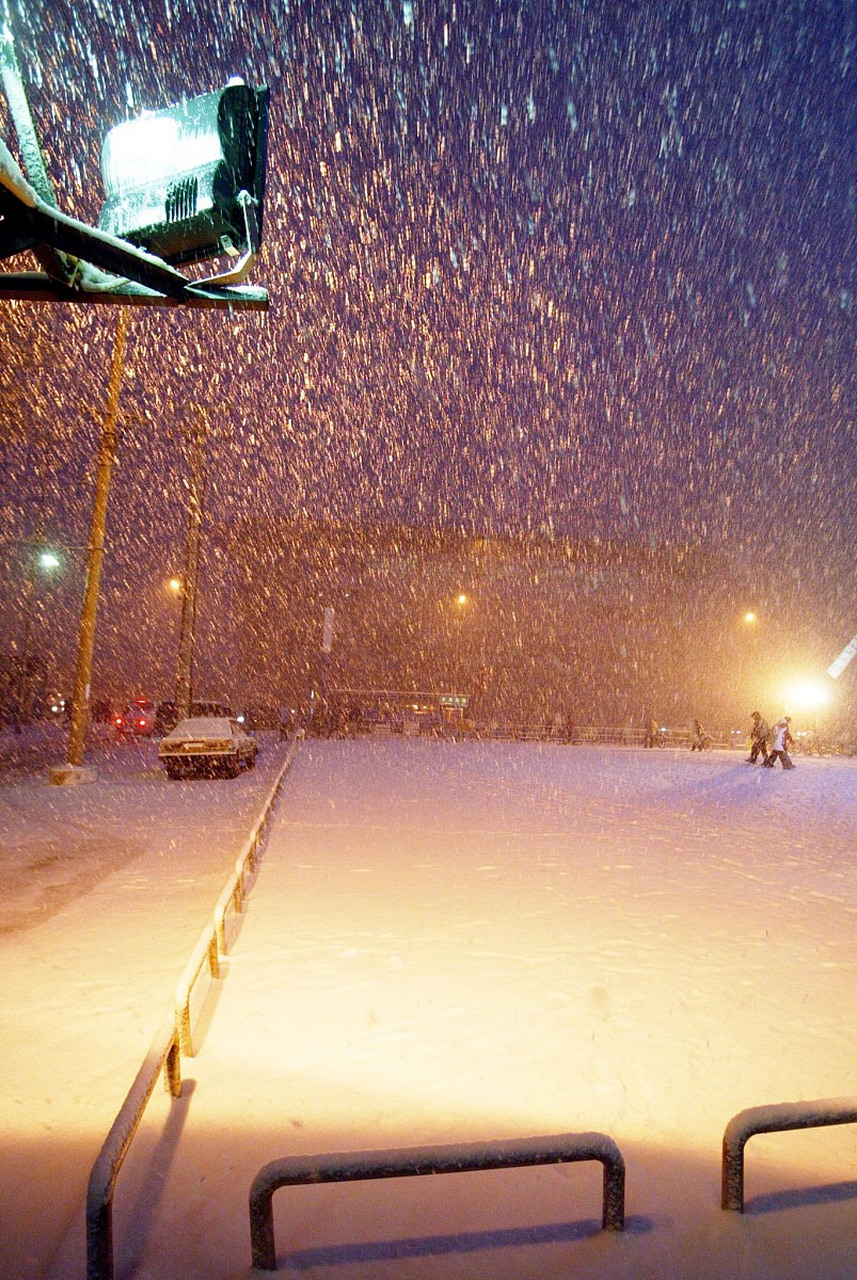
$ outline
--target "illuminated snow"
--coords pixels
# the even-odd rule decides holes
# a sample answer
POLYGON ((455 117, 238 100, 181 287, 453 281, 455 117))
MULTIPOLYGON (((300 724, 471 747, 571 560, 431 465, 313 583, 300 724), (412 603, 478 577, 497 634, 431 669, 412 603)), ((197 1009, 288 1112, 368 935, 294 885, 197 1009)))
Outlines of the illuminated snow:
MULTIPOLYGON (((743 1218, 719 1209, 719 1143, 727 1120, 745 1107, 853 1092, 854 943, 857 768, 852 760, 803 760, 792 774, 749 768, 736 753, 651 752, 588 747, 371 741, 306 743, 291 774, 225 982, 203 1017, 201 1053, 184 1063, 187 1098, 171 1107, 158 1093, 117 1187, 118 1272, 181 1280, 249 1275, 246 1196, 256 1170, 278 1155, 597 1129, 616 1139, 628 1162, 627 1233, 620 1239, 598 1233, 600 1175, 589 1167, 282 1193, 275 1199, 281 1275, 414 1277, 627 1276, 802 1280, 810 1272, 837 1280, 852 1276, 857 1138, 854 1127, 753 1139, 747 1155, 747 1208, 743 1218)), ((4 1118, 7 1203, 39 1263, 31 1274, 67 1280, 82 1274, 81 1198, 88 1166, 167 1006, 170 992, 241 823, 235 820, 212 840, 224 795, 249 808, 251 782, 259 796, 277 748, 270 747, 257 780, 167 786, 151 767, 77 797, 48 797, 97 812, 99 794, 122 801, 122 839, 137 855, 45 924, 1 939, 0 954, 13 999, 3 1012, 7 1062, 4 1118), (26 1186, 37 1211, 18 1215, 26 1186), (191 839, 194 810, 208 817, 191 839)), ((5 833, 34 819, 45 792, 19 785, 0 788, 5 833)), ((3 1247, 25 1257, 22 1238, 3 1247)))

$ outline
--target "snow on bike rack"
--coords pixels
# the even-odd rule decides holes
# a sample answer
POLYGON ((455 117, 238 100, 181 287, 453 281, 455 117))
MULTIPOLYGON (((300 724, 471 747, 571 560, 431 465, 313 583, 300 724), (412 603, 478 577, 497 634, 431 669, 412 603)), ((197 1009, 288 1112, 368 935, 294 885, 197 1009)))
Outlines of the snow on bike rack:
POLYGON ((252 1267, 269 1271, 277 1270, 272 1201, 274 1193, 279 1187, 449 1173, 480 1171, 582 1161, 600 1161, 603 1166, 602 1229, 620 1231, 624 1228, 625 1162, 614 1140, 600 1132, 505 1140, 283 1158, 264 1165, 252 1183, 249 1202, 252 1258, 252 1267))
POLYGON ((759 1134, 799 1130, 857 1122, 857 1096, 759 1106, 742 1111, 730 1120, 724 1133, 722 1147, 721 1204, 723 1209, 744 1212, 744 1149, 749 1138, 759 1134))

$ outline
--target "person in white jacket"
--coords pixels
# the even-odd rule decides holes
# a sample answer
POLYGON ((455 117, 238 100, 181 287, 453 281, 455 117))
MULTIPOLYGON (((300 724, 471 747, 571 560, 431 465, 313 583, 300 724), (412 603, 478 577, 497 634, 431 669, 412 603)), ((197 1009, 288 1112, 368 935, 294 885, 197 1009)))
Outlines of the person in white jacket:
POLYGON ((784 716, 774 725, 771 748, 768 757, 763 763, 763 767, 773 768, 777 758, 781 761, 783 768, 790 769, 795 767, 789 755, 788 748, 793 739, 789 729, 791 717, 784 716))

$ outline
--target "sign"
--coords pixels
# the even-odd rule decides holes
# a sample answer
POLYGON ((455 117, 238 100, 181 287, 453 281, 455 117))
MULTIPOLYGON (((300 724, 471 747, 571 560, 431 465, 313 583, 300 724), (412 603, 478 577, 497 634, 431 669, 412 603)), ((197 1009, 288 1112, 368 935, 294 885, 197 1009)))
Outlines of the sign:
POLYGON ((827 673, 832 679, 836 679, 846 668, 857 653, 857 636, 855 636, 835 660, 828 669, 827 673))

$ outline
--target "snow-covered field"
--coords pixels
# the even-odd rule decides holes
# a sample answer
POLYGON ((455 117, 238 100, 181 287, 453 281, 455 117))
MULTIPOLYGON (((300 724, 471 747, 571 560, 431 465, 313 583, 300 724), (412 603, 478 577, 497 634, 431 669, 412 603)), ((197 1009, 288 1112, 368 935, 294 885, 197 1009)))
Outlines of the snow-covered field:
MULTIPOLYGON (((627 1162, 626 1231, 600 1233, 600 1166, 582 1165, 279 1191, 275 1199, 279 1272, 326 1280, 577 1276, 844 1280, 857 1274, 857 1125, 753 1138, 747 1148, 746 1214, 720 1210, 720 1144, 725 1123, 740 1109, 765 1103, 855 1094, 857 761, 805 759, 790 773, 748 767, 736 753, 407 741, 306 742, 293 767, 225 979, 205 1006, 198 1057, 184 1060, 185 1093, 176 1103, 156 1093, 116 1187, 117 1276, 228 1280, 251 1276, 247 1200, 251 1180, 262 1164, 280 1155, 596 1130, 614 1137, 627 1162)), ((136 850, 119 868, 39 925, 0 937, 4 977, 3 1044, 12 1047, 12 1089, 2 1100, 4 1209, 1 1274, 76 1278, 83 1275, 82 1192, 89 1166, 160 1020, 254 796, 250 780, 169 786, 143 768, 127 794, 122 832, 136 850), (169 845, 178 812, 218 866, 199 873, 169 845), (226 794, 236 800, 225 834, 216 806, 226 794), (153 804, 157 821, 144 823, 137 791, 153 804)), ((49 824, 37 783, 0 786, 0 803, 49 824)), ((0 833, 19 827, 0 809, 0 833)))

